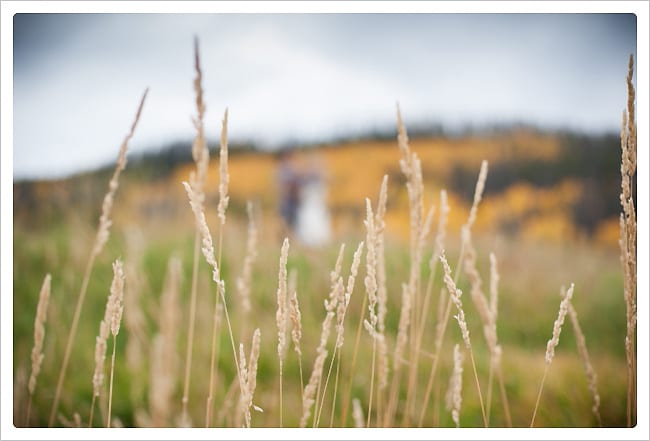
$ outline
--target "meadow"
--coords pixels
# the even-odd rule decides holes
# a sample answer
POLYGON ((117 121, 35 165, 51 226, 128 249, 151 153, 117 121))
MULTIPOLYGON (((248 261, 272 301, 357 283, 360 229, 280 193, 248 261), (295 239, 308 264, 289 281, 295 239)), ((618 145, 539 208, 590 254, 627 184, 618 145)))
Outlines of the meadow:
MULTIPOLYGON (((15 426, 152 427, 624 427, 636 424, 635 395, 628 387, 635 374, 633 337, 628 347, 637 273, 622 269, 619 236, 621 144, 604 142, 600 164, 576 173, 574 151, 559 136, 518 129, 485 136, 407 138, 408 122, 396 117, 396 138, 352 141, 298 151, 305 162, 316 157, 325 170, 334 237, 329 245, 310 249, 284 230, 277 213, 276 158, 272 153, 227 151, 227 117, 219 147, 209 153, 203 133, 201 74, 197 55, 195 141, 187 146, 194 159, 153 177, 140 168, 110 169, 60 181, 14 184, 14 422, 15 426), (97 358, 98 335, 116 282, 116 259, 123 263, 123 312, 120 329, 104 342, 106 356, 97 358), (34 325, 41 288, 46 274, 51 276, 40 371, 33 387, 28 386, 34 367, 34 325), (606 204, 593 205, 594 176, 600 177, 606 204), (119 177, 107 205, 107 184, 119 177), (81 292, 85 300, 74 319, 81 292)), ((623 126, 623 164, 636 146, 633 89, 627 109, 630 123, 623 126)), ((625 226, 637 219, 627 204, 625 226)), ((633 200, 633 168, 629 188, 625 201, 633 200)), ((635 244, 635 229, 627 230, 635 244)))

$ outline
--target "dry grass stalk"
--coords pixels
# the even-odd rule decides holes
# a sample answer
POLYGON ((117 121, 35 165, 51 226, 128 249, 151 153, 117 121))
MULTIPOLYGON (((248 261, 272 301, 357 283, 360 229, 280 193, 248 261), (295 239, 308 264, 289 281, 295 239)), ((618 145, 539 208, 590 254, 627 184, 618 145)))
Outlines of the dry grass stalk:
POLYGON ((470 232, 467 228, 463 228, 462 232, 466 246, 466 250, 464 258, 464 270, 470 282, 471 288, 470 292, 471 298, 478 312, 482 322, 484 335, 492 358, 492 364, 495 363, 500 352, 496 330, 496 323, 493 317, 493 313, 483 292, 482 287, 482 281, 476 266, 476 251, 473 245, 470 232))
MULTIPOLYGON (((120 289, 123 293, 123 272, 120 276, 121 266, 116 268, 117 261, 113 263, 114 276, 106 305, 104 317, 100 323, 99 334, 96 338, 95 355, 95 368, 92 380, 93 384, 93 396, 91 406, 89 421, 89 427, 92 427, 95 401, 100 396, 104 378, 104 367, 107 345, 107 341, 113 328, 113 322, 118 315, 122 312, 117 310, 122 309, 118 299, 120 289)), ((116 330, 119 330, 119 322, 116 330)))
MULTIPOLYGON (((438 363, 447 326, 451 314, 452 304, 452 300, 450 296, 447 300, 446 305, 443 306, 444 302, 444 292, 441 290, 439 302, 438 315, 438 320, 434 342, 435 351, 428 382, 426 388, 424 402, 421 408, 419 427, 422 427, 423 421, 427 406, 436 377, 438 363)), ((475 189, 472 207, 471 207, 467 222, 462 227, 470 231, 475 221, 479 204, 482 198, 488 171, 488 162, 483 159, 481 166, 475 189)), ((461 239, 461 246, 453 282, 457 283, 465 251, 465 243, 461 239)), ((473 357, 471 351, 469 355, 473 357)))
MULTIPOLYGON (((322 324, 320 345, 316 353, 321 354, 325 350, 331 329, 332 324, 335 317, 338 305, 340 301, 344 301, 344 289, 343 279, 340 275, 343 254, 345 246, 342 243, 335 267, 335 270, 331 272, 331 276, 333 284, 330 291, 329 298, 324 301, 324 305, 326 310, 326 317, 322 324)), ((313 420, 313 427, 317 427, 319 423, 320 414, 331 370, 332 363, 330 363, 330 369, 327 376, 323 392, 323 398, 321 399, 322 372, 318 377, 318 383, 316 399, 317 406, 314 413, 315 417, 313 420)))
MULTIPOLYGON (((421 163, 417 155, 411 151, 408 142, 408 135, 402 119, 400 109, 397 105, 397 116, 398 146, 401 152, 400 167, 407 180, 406 185, 409 198, 410 238, 410 267, 408 289, 403 297, 409 296, 410 316, 401 315, 400 328, 403 332, 410 332, 411 346, 409 360, 410 364, 407 394, 407 410, 404 414, 404 425, 409 425, 410 411, 414 404, 414 382, 417 364, 416 335, 418 324, 421 318, 419 313, 420 293, 420 266, 422 258, 423 240, 426 235, 423 230, 425 229, 423 194, 423 185, 421 163)), ((408 339, 401 336, 396 346, 394 359, 397 363, 392 382, 388 411, 386 418, 386 424, 391 424, 396 409, 397 391, 400 381, 400 373, 399 364, 402 358, 402 352, 408 339)))
MULTIPOLYGON (((492 310, 482 290, 482 281, 476 266, 476 251, 473 245, 469 228, 463 227, 462 231, 464 244, 466 248, 464 262, 464 270, 471 284, 471 298, 478 312, 482 322, 483 328, 483 333, 490 352, 490 366, 488 383, 487 406, 487 418, 489 423, 492 393, 492 384, 494 372, 498 367, 500 363, 501 353, 501 348, 498 341, 496 326, 495 310, 492 310)), ((495 301, 494 305, 496 309, 496 295, 494 290, 491 300, 495 301)))
MULTIPOLYGON (((219 272, 221 268, 221 257, 223 245, 223 237, 224 227, 226 223, 226 211, 229 199, 228 194, 228 186, 230 181, 230 177, 228 173, 228 108, 224 113, 221 129, 221 146, 219 156, 219 203, 217 207, 217 212, 219 219, 219 237, 218 266, 216 275, 213 276, 217 284, 217 290, 224 302, 224 309, 227 318, 227 309, 225 306, 225 298, 223 281, 217 281, 216 278, 221 279, 219 272)), ((213 328, 212 347, 210 378, 210 393, 206 407, 206 427, 210 426, 212 415, 212 389, 215 375, 214 366, 217 348, 217 337, 219 302, 219 295, 217 295, 215 301, 215 308, 213 328)), ((248 271, 248 292, 243 295, 250 297, 250 275, 251 269, 249 264, 248 268, 244 267, 244 271, 248 271)), ((249 235, 256 239, 256 231, 252 231, 249 225, 249 235)), ((233 341, 233 353, 236 362, 237 358, 234 347, 234 339, 233 341)), ((252 246, 253 249, 252 254, 254 257, 255 251, 255 241, 252 246)), ((245 280, 241 284, 246 285, 245 280)), ((252 220, 252 213, 249 214, 252 220)), ((256 230, 253 225, 252 230, 256 230)), ((228 325, 230 330, 230 322, 228 325)))
POLYGON ((336 347, 338 350, 343 346, 344 340, 344 323, 345 317, 354 287, 357 274, 360 263, 361 255, 363 251, 364 242, 362 240, 354 253, 349 276, 348 277, 346 288, 344 294, 338 301, 337 314, 337 323, 336 328, 337 332, 336 347))
POLYGON ((256 387, 257 374, 258 362, 260 351, 261 332, 260 332, 259 328, 254 331, 253 336, 251 350, 249 357, 250 362, 249 363, 247 382, 250 401, 249 404, 249 408, 254 406, 252 401, 256 387))
POLYGON ((286 346, 287 311, 286 313, 287 299, 287 263, 289 247, 289 239, 285 238, 281 249, 278 278, 276 322, 278 329, 278 344, 277 348, 280 367, 280 428, 283 424, 282 410, 283 408, 282 397, 282 380, 283 362, 286 346))
MULTIPOLYGON (((403 308, 408 300, 407 308, 412 314, 401 314, 395 351, 394 361, 402 362, 403 352, 407 344, 409 329, 411 344, 407 393, 407 410, 404 414, 402 425, 407 428, 410 424, 411 415, 415 410, 415 402, 416 382, 420 349, 418 345, 417 334, 419 323, 424 321, 421 316, 419 300, 420 296, 421 270, 421 265, 423 257, 423 251, 431 226, 436 207, 431 206, 423 223, 420 227, 418 240, 414 249, 416 253, 411 256, 411 262, 409 282, 403 296, 403 308)), ((393 384, 399 386, 400 371, 399 366, 395 364, 393 384)), ((421 186, 421 173, 418 173, 420 180, 421 186)))
POLYGON ((377 329, 380 337, 377 341, 378 349, 378 386, 380 393, 387 387, 389 367, 387 342, 385 336, 385 320, 387 312, 387 296, 384 242, 386 203, 387 205, 387 191, 388 175, 384 175, 381 186, 375 216, 375 224, 377 241, 376 244, 376 254, 377 306, 377 329))
POLYGON ((89 421, 89 427, 92 427, 95 401, 97 397, 99 397, 104 378, 104 365, 107 345, 107 341, 109 334, 109 324, 112 305, 111 304, 111 299, 110 296, 106 306, 104 318, 100 323, 99 334, 96 338, 95 355, 95 368, 92 380, 93 386, 93 396, 91 406, 89 421))
POLYGON ((191 172, 190 177, 190 183, 202 207, 205 198, 204 193, 204 188, 207 177, 209 162, 209 152, 206 142, 204 128, 204 118, 206 107, 203 100, 202 73, 200 65, 200 57, 198 45, 198 39, 194 40, 194 66, 196 75, 193 84, 194 89, 197 114, 192 120, 196 131, 196 135, 192 145, 192 153, 193 159, 196 165, 196 171, 191 172))
POLYGON ((86 267, 75 309, 70 331, 66 344, 63 360, 58 379, 54 398, 49 418, 48 426, 52 427, 58 408, 61 392, 77 330, 82 307, 84 302, 91 273, 95 260, 100 253, 108 239, 111 223, 110 216, 116 191, 118 187, 120 174, 126 166, 127 160, 126 155, 129 142, 133 136, 141 114, 148 91, 147 88, 140 101, 134 120, 128 133, 121 144, 115 170, 109 183, 109 189, 103 200, 102 209, 97 234, 86 267))
POLYGON ((377 325, 379 333, 383 334, 385 330, 385 319, 387 312, 387 298, 386 275, 384 249, 385 247, 385 222, 384 220, 386 211, 387 199, 387 191, 388 175, 384 175, 380 189, 379 197, 375 217, 375 224, 377 241, 376 242, 376 249, 377 271, 376 269, 377 288, 378 310, 377 309, 378 321, 377 325))
POLYGON ((247 203, 248 227, 246 250, 246 255, 243 264, 242 274, 237 279, 236 284, 241 304, 241 308, 244 318, 250 314, 251 308, 250 296, 251 290, 252 271, 253 265, 257 257, 257 245, 258 233, 254 217, 252 204, 249 200, 247 203))
POLYGON ((51 289, 51 276, 48 272, 45 277, 39 295, 39 299, 36 312, 34 328, 34 345, 31 354, 31 371, 28 383, 28 388, 29 396, 25 422, 28 426, 29 424, 31 410, 32 398, 35 390, 37 378, 40 371, 41 365, 44 357, 43 352, 43 345, 45 334, 45 325, 49 300, 51 289))
POLYGON ((401 113, 398 104, 397 112, 398 146, 401 154, 400 165, 401 169, 407 180, 407 189, 409 197, 411 232, 411 255, 415 255, 415 249, 417 246, 424 215, 424 210, 422 200, 422 193, 423 189, 420 160, 416 154, 410 150, 408 135, 402 119, 401 113))
POLYGON ((119 332, 123 310, 124 278, 123 265, 120 260, 116 260, 113 264, 114 277, 111 287, 111 297, 113 297, 110 322, 111 333, 113 337, 113 349, 111 362, 110 381, 108 403, 107 427, 111 427, 111 416, 113 389, 113 385, 116 351, 116 339, 119 332))
MULTIPOLYGON (((443 251, 449 212, 447 192, 444 189, 440 191, 440 205, 438 217, 438 221, 436 235, 434 241, 434 248, 429 263, 429 275, 422 310, 429 311, 429 306, 431 299, 433 285, 436 275, 437 266, 439 261, 439 257, 443 251)), ((437 309, 438 321, 439 325, 442 322, 444 309, 444 290, 441 290, 437 309)), ((418 346, 421 347, 421 342, 424 331, 425 320, 421 320, 418 335, 418 346)))
POLYGON ((451 277, 451 271, 444 253, 444 251, 440 257, 444 271, 444 282, 450 295, 450 298, 457 310, 457 314, 455 317, 459 325, 463 341, 467 349, 471 351, 471 343, 470 336, 466 321, 461 299, 462 291, 456 287, 455 283, 451 277))
POLYGON ((576 338, 576 344, 578 352, 583 364, 588 383, 588 387, 591 393, 593 401, 592 410, 597 420, 599 427, 602 427, 602 421, 599 408, 600 408, 600 397, 597 386, 597 375, 591 363, 586 344, 586 340, 579 323, 577 313, 571 302, 568 305, 568 314, 571 320, 576 338))
MULTIPOLYGON (((311 414, 311 408, 315 401, 316 391, 321 378, 325 360, 327 356, 328 352, 325 348, 317 353, 310 379, 303 392, 302 399, 302 414, 300 422, 300 427, 302 428, 306 427, 309 418, 311 414)), ((330 321, 333 316, 328 314, 325 319, 330 321)))
POLYGON ((451 277, 451 270, 446 259, 444 251, 440 257, 440 258, 444 271, 444 281, 449 293, 451 301, 453 302, 457 310, 457 314, 455 317, 459 325, 465 346, 469 353, 472 365, 477 390, 481 407, 482 415, 485 426, 487 427, 488 423, 477 373, 471 344, 470 335, 467 325, 461 299, 462 291, 456 287, 455 283, 451 277))
POLYGON ((96 338, 95 357, 95 368, 92 380, 93 384, 93 393, 89 421, 89 427, 92 427, 95 400, 100 394, 104 379, 104 365, 109 334, 113 334, 114 340, 113 355, 112 360, 109 399, 109 417, 107 421, 107 427, 109 427, 110 421, 110 409, 112 397, 112 385, 115 351, 115 340, 119 330, 123 307, 124 278, 123 267, 121 261, 117 260, 113 263, 113 268, 114 276, 111 284, 110 293, 107 300, 104 317, 100 324, 99 334, 96 338))
MULTIPOLYGON (((218 215, 220 220, 219 231, 218 256, 218 266, 216 269, 216 273, 213 277, 217 283, 217 295, 215 299, 215 306, 213 322, 213 333, 211 355, 210 386, 209 394, 206 405, 206 427, 211 427, 213 391, 215 379, 215 363, 216 355, 220 347, 218 344, 218 335, 220 303, 219 296, 223 299, 224 305, 223 307, 227 318, 227 309, 225 305, 225 286, 223 281, 220 276, 220 271, 222 260, 223 235, 226 218, 226 211, 229 199, 228 194, 228 187, 229 181, 228 164, 227 126, 228 116, 228 112, 226 108, 222 124, 219 169, 220 173, 218 215)), ((237 362, 237 356, 234 347, 234 339, 232 339, 232 331, 230 331, 233 344, 233 355, 237 362)), ((243 388, 245 385, 242 383, 239 385, 243 388)))
POLYGON ((559 343, 559 338, 561 333, 561 329, 565 319, 573 293, 574 286, 572 283, 560 305, 558 317, 554 323, 552 337, 547 344, 547 349, 545 357, 546 364, 551 364, 553 358, 555 353, 555 349, 559 343))
POLYGON ((158 333, 153 340, 149 398, 151 424, 155 427, 168 427, 172 414, 172 399, 174 392, 179 361, 177 353, 177 339, 180 321, 179 308, 179 292, 182 274, 181 261, 176 258, 170 258, 167 265, 167 271, 162 295, 158 323, 158 333))
MULTIPOLYGON (((305 387, 302 398, 303 404, 303 412, 300 423, 300 427, 306 427, 307 422, 311 414, 311 407, 318 399, 317 394, 319 392, 325 360, 326 360, 328 353, 326 346, 334 316, 334 312, 328 311, 322 325, 321 339, 317 351, 317 355, 311 375, 308 383, 305 387)), ((316 419, 314 419, 314 425, 316 425, 316 419)))
POLYGON ((212 278, 215 283, 220 283, 220 276, 219 267, 216 260, 212 237, 199 198, 190 185, 184 181, 183 184, 188 195, 190 205, 195 216, 196 224, 201 236, 201 241, 202 245, 201 250, 207 262, 212 267, 212 278))
MULTIPOLYGON (((501 363, 501 359, 502 351, 500 346, 495 346, 496 351, 491 352, 491 366, 496 372, 498 379, 502 404, 504 409, 507 427, 512 427, 512 422, 510 410, 506 392, 501 363)), ((500 278, 498 270, 497 260, 494 253, 490 253, 490 310, 493 322, 495 325, 495 333, 498 314, 498 283, 500 278)), ((490 379, 488 393, 488 419, 489 417, 489 408, 491 397, 492 379, 490 379)))
POLYGON ((377 302, 376 254, 376 249, 377 239, 374 218, 370 199, 366 198, 366 219, 364 222, 367 231, 366 238, 366 275, 364 282, 369 301, 368 306, 369 318, 364 321, 364 326, 371 336, 375 339, 378 319, 376 308, 377 302))
MULTIPOLYGON (((225 297, 225 283, 220 277, 220 268, 215 258, 212 237, 203 211, 200 202, 192 188, 187 182, 182 182, 188 195, 191 208, 195 215, 196 224, 201 236, 202 245, 201 249, 207 262, 212 268, 213 281, 216 283, 217 297, 215 300, 215 311, 219 310, 219 297, 223 306, 224 315, 226 319, 234 361, 238 372, 239 371, 237 351, 235 346, 233 333, 225 297)), ((183 411, 182 413, 183 425, 188 425, 188 416, 186 411, 187 403, 187 394, 185 394, 183 400, 183 411)), ((216 327, 218 315, 216 312, 214 318, 213 332, 212 353, 213 360, 216 349, 216 337, 214 327, 216 327)), ((211 367, 211 384, 213 384, 214 378, 214 369, 211 367)), ((185 383, 187 386, 187 363, 186 366, 186 379, 185 383)), ((207 412, 210 416, 209 403, 207 412)), ((244 385, 240 383, 240 389, 244 385)))
POLYGON ((228 111, 226 108, 222 123, 222 129, 220 141, 220 150, 219 173, 220 180, 219 185, 219 192, 218 215, 222 226, 224 225, 226 220, 226 210, 229 202, 228 189, 229 182, 228 163, 228 150, 227 133, 228 111))
POLYGON ((460 427, 460 410, 462 402, 462 376, 463 370, 462 366, 464 359, 464 355, 460 349, 459 345, 455 344, 453 352, 453 359, 454 361, 452 374, 450 378, 450 382, 448 392, 446 396, 447 409, 451 411, 452 419, 456 425, 457 428, 460 427))
MULTIPOLYGON (((376 338, 372 340, 377 342, 380 368, 378 373, 380 394, 386 388, 388 374, 388 361, 386 340, 384 336, 385 326, 385 319, 387 308, 386 275, 384 257, 384 233, 385 225, 384 218, 386 210, 388 176, 385 175, 382 182, 373 227, 376 247, 374 251, 375 270, 377 311, 377 329, 376 338)), ((341 414, 341 427, 346 425, 351 398, 353 379, 362 329, 367 321, 361 313, 357 329, 348 385, 343 402, 341 414)), ((368 301, 368 288, 363 298, 361 311, 365 311, 368 301)), ((368 263, 368 256, 366 256, 366 273, 369 274, 368 263)), ((368 235, 367 231, 366 244, 368 248, 368 235)))
MULTIPOLYGON (((194 39, 194 66, 196 75, 193 83, 197 115, 191 119, 196 131, 196 135, 192 145, 192 154, 197 170, 190 172, 189 181, 199 211, 203 212, 205 196, 204 190, 209 164, 209 151, 206 144, 204 129, 204 116, 206 108, 203 99, 202 76, 198 43, 198 39, 194 39)), ((193 258, 193 263, 187 338, 184 381, 182 403, 182 425, 186 427, 191 426, 187 409, 189 398, 194 335, 196 310, 199 256, 201 232, 197 222, 193 258)))
MULTIPOLYGON (((433 284, 436 276, 437 264, 439 261, 439 257, 443 250, 449 211, 450 211, 448 203, 447 193, 444 189, 440 191, 440 207, 438 217, 437 231, 434 241, 434 248, 429 263, 429 275, 422 307, 423 315, 423 319, 419 322, 419 326, 415 344, 417 352, 421 353, 422 342, 432 294, 433 290, 433 284)), ((445 304, 444 290, 441 289, 437 309, 438 318, 436 332, 438 335, 442 331, 441 327, 444 315, 443 313, 445 304)), ((434 341, 438 344, 438 338, 434 341)))
POLYGON ((483 194, 488 171, 488 162, 485 160, 483 160, 480 168, 479 175, 476 186, 474 196, 473 203, 471 207, 470 212, 467 223, 467 228, 471 229, 475 221, 478 207, 479 204, 482 199, 483 194))
MULTIPOLYGON (((315 402, 319 401, 320 388, 324 364, 328 354, 328 350, 326 348, 333 321, 335 317, 338 300, 344 290, 343 280, 340 274, 344 249, 344 244, 342 244, 333 270, 330 275, 332 286, 329 295, 329 299, 324 300, 326 315, 322 323, 320 342, 316 352, 317 354, 308 384, 304 388, 302 397, 303 411, 300 423, 300 427, 306 427, 307 422, 311 414, 311 408, 315 402)), ((316 424, 316 418, 313 419, 314 427, 316 424)))
POLYGON ((573 295, 574 287, 572 283, 568 291, 567 291, 560 304, 558 316, 554 323, 552 337, 547 343, 547 348, 545 356, 545 368, 538 393, 536 403, 530 425, 531 429, 534 426, 535 419, 549 367, 552 362, 555 353, 555 349, 559 342, 559 338, 561 333, 561 329, 568 311, 570 302, 573 295))
POLYGON ((48 273, 45 277, 39 295, 39 299, 35 318, 34 333, 34 345, 31 354, 32 367, 28 383, 28 390, 30 395, 33 395, 36 386, 36 382, 41 366, 44 357, 43 352, 43 345, 45 334, 45 324, 47 317, 47 312, 51 288, 51 275, 48 273))
POLYGON ((294 283, 289 284, 294 286, 289 291, 290 295, 289 304, 289 317, 292 325, 291 334, 294 345, 294 349, 298 357, 300 378, 301 392, 304 388, 302 365, 302 356, 301 345, 302 331, 301 314, 298 300, 297 291, 295 287, 295 280, 297 275, 296 271, 292 269, 289 277, 294 283))
POLYGON ((337 393, 340 368, 341 349, 344 342, 344 325, 345 317, 354 287, 364 243, 363 240, 358 246, 354 254, 350 272, 345 290, 342 289, 342 278, 340 278, 341 282, 341 288, 337 284, 336 291, 338 296, 336 312, 336 326, 337 336, 334 349, 333 356, 330 360, 330 363, 318 414, 315 426, 319 426, 320 416, 324 405, 325 395, 335 358, 337 362, 337 368, 333 395, 330 427, 332 427, 337 393))
POLYGON ((285 237, 281 250, 279 266, 278 279, 277 301, 276 322, 278 329, 278 355, 280 362, 281 368, 286 351, 286 346, 287 310, 286 312, 287 302, 287 264, 289 248, 289 239, 285 237))
POLYGON ((249 425, 243 427, 250 427, 250 411, 247 405, 248 388, 247 383, 248 374, 247 363, 243 343, 240 343, 239 348, 239 367, 240 371, 238 373, 240 381, 245 385, 240 395, 239 404, 240 412, 235 415, 235 425, 238 427, 242 427, 242 419, 247 419, 246 424, 249 425))
POLYGON ((377 326, 378 318, 376 309, 377 301, 377 288, 376 267, 377 263, 376 256, 377 235, 373 213, 370 199, 366 198, 366 219, 364 222, 367 231, 366 238, 366 275, 364 282, 368 299, 368 304, 369 318, 364 321, 364 326, 371 336, 373 340, 373 350, 371 370, 370 393, 367 416, 367 425, 369 428, 372 412, 372 407, 374 384, 376 353, 377 340, 381 338, 377 330, 377 326))
POLYGON ((627 394, 627 421, 628 427, 632 427, 636 422, 636 370, 635 335, 637 315, 636 308, 636 280, 637 276, 636 247, 637 226, 633 190, 634 177, 636 173, 637 139, 637 129, 635 115, 635 91, 633 83, 634 59, 630 54, 627 81, 627 109, 623 113, 623 119, 621 133, 621 147, 622 151, 621 168, 621 189, 620 200, 623 211, 620 217, 620 237, 619 241, 624 280, 624 295, 626 306, 626 316, 627 330, 625 340, 625 345, 627 364, 628 389, 627 394))
POLYGON ((111 312, 111 334, 115 337, 118 335, 120 327, 123 310, 124 284, 124 278, 123 263, 118 259, 113 264, 114 278, 111 287, 111 295, 113 298, 113 304, 111 312))
POLYGON ((244 427, 251 428, 251 408, 254 407, 253 402, 253 398, 256 387, 256 380, 259 354, 260 352, 260 345, 261 333, 258 327, 253 334, 251 349, 247 365, 243 344, 240 344, 240 372, 239 370, 240 382, 245 385, 240 396, 240 413, 237 414, 236 421, 237 427, 242 425, 241 419, 244 418, 244 427))
POLYGON ((220 297, 223 298, 225 289, 225 285, 223 282, 217 284, 217 292, 215 296, 215 307, 213 313, 213 319, 212 338, 210 362, 210 378, 208 398, 206 400, 206 409, 205 426, 210 427, 212 422, 214 389, 215 387, 217 371, 217 363, 219 359, 220 347, 219 330, 222 319, 221 317, 224 309, 220 301, 220 297))

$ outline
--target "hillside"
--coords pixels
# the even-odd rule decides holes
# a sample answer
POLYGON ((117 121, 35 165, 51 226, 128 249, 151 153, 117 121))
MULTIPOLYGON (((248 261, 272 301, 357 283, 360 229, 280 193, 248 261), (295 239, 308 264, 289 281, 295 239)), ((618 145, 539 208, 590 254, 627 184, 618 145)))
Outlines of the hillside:
MULTIPOLYGON (((614 247, 618 236, 620 177, 619 165, 620 157, 619 138, 613 135, 588 136, 571 133, 544 133, 531 129, 519 128, 446 138, 441 136, 413 137, 411 146, 421 159, 426 192, 424 205, 437 204, 439 189, 447 189, 452 212, 450 220, 452 228, 458 228, 465 218, 470 205, 477 173, 482 159, 488 159, 490 168, 481 214, 476 227, 481 231, 546 240, 563 241, 588 240, 614 247)), ((375 194, 384 174, 388 174, 390 195, 387 219, 393 233, 406 237, 408 230, 408 200, 399 166, 399 152, 394 139, 383 139, 345 141, 317 146, 295 147, 300 161, 320 164, 326 177, 328 199, 335 234, 344 235, 360 226, 364 199, 375 194)), ((186 198, 180 182, 187 180, 192 166, 189 142, 170 145, 159 152, 138 158, 131 158, 123 177, 116 212, 116 222, 139 224, 149 222, 185 222, 187 218, 186 198)), ((14 218, 25 228, 65 220, 73 206, 75 215, 94 223, 99 213, 98 202, 104 193, 110 174, 108 169, 55 181, 18 182, 14 184, 14 218)), ((268 217, 277 212, 276 155, 246 146, 233 146, 230 153, 231 211, 235 216, 244 214, 246 201, 253 200, 268 217)), ((215 205, 218 183, 218 155, 212 153, 207 195, 215 205)))

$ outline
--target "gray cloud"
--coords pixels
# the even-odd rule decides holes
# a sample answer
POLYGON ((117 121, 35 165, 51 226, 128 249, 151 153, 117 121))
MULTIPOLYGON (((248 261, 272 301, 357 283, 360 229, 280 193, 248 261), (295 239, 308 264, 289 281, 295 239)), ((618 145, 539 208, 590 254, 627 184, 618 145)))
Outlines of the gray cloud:
POLYGON ((217 138, 224 107, 230 108, 230 133, 233 139, 251 139, 270 147, 291 138, 307 142, 394 125, 394 103, 399 100, 407 123, 428 121, 451 127, 496 122, 522 121, 550 128, 564 127, 594 132, 617 130, 624 101, 624 79, 628 54, 636 52, 636 18, 630 14, 124 14, 17 14, 14 19, 14 176, 57 176, 112 161, 129 126, 142 90, 152 88, 132 148, 138 151, 192 135, 193 93, 192 38, 199 36, 207 106, 207 136, 217 138))

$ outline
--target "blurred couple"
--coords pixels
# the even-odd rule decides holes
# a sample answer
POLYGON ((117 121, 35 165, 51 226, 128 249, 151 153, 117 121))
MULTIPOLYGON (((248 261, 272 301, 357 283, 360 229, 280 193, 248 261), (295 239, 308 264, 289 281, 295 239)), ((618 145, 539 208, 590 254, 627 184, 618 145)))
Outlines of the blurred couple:
POLYGON ((326 202, 326 193, 322 163, 314 156, 310 157, 308 162, 303 158, 298 158, 292 149, 284 149, 279 152, 278 182, 279 186, 279 210, 283 219, 285 236, 293 235, 298 241, 307 246, 316 247, 327 244, 331 237, 330 217, 326 202))

